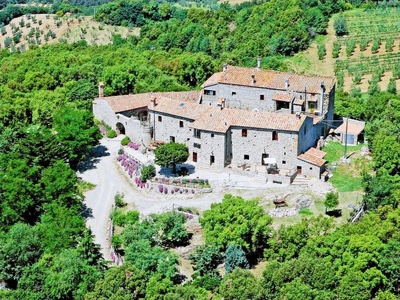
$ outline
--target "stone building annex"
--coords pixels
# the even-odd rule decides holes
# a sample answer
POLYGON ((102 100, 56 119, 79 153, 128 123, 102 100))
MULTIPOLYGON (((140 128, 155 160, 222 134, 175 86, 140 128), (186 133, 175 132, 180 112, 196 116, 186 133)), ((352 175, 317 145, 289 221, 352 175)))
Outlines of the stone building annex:
POLYGON ((151 141, 176 142, 187 144, 190 154, 188 162, 192 161, 196 167, 219 170, 228 168, 233 172, 244 172, 250 175, 263 174, 267 180, 290 183, 299 174, 308 177, 321 178, 325 170, 324 152, 318 149, 321 136, 325 136, 332 125, 335 90, 335 77, 299 75, 260 69, 259 61, 257 68, 247 68, 224 65, 222 72, 214 73, 201 87, 201 91, 148 93, 118 96, 104 97, 103 84, 99 84, 99 97, 94 100, 93 109, 95 117, 128 136, 135 142, 141 145, 142 151, 151 149, 151 141))

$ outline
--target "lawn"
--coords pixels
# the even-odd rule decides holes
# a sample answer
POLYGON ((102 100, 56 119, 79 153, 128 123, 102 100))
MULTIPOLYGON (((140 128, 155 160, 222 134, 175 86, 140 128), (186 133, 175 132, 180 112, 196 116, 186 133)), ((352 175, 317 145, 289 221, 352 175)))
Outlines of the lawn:
POLYGON ((329 180, 339 192, 362 191, 362 171, 370 171, 372 168, 371 161, 360 155, 360 150, 365 145, 361 144, 356 146, 347 146, 346 156, 350 159, 347 163, 340 160, 344 155, 344 145, 338 142, 330 141, 323 149, 328 154, 324 157, 332 168, 332 176, 329 180))

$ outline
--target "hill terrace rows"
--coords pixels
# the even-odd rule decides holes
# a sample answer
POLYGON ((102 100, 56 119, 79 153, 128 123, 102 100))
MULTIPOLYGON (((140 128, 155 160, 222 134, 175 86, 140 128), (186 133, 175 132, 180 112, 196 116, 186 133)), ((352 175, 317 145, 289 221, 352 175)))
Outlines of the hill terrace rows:
POLYGON ((201 87, 201 91, 148 93, 129 95, 105 97, 103 92, 104 84, 99 83, 99 97, 93 101, 94 116, 141 145, 143 151, 147 151, 152 141, 186 143, 190 153, 189 160, 199 168, 214 169, 218 171, 228 168, 233 171, 241 171, 250 175, 261 174, 268 180, 290 183, 298 174, 305 177, 324 178, 325 167, 324 152, 318 149, 320 138, 325 136, 332 125, 336 82, 334 77, 308 76, 261 69, 259 60, 255 69, 224 65, 222 72, 214 73, 201 87))

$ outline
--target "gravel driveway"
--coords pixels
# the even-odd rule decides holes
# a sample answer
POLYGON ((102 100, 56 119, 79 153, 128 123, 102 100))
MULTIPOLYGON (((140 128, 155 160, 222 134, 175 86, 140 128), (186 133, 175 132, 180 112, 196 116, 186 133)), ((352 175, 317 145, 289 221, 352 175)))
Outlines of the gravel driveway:
MULTIPOLYGON (((108 235, 109 217, 114 201, 114 197, 117 192, 123 193, 125 202, 140 212, 142 217, 149 214, 170 211, 174 205, 189 207, 194 207, 201 212, 208 209, 212 203, 221 202, 224 194, 229 193, 241 195, 246 199, 257 197, 264 199, 272 199, 275 195, 290 192, 303 193, 311 189, 315 194, 325 193, 332 188, 329 184, 316 180, 308 186, 285 186, 262 183, 256 183, 251 177, 231 175, 224 173, 215 173, 205 170, 196 170, 196 173, 190 175, 209 179, 214 189, 213 193, 190 195, 165 195, 155 192, 136 188, 132 181, 118 164, 116 157, 123 135, 111 140, 104 138, 100 141, 100 145, 95 148, 94 157, 83 165, 78 174, 83 180, 96 184, 95 188, 85 193, 85 203, 88 211, 87 224, 95 236, 95 243, 100 244, 105 259, 110 260, 107 237, 108 235), (247 186, 245 192, 241 190, 243 186, 247 186)), ((137 159, 146 161, 150 158, 136 151, 137 159)))

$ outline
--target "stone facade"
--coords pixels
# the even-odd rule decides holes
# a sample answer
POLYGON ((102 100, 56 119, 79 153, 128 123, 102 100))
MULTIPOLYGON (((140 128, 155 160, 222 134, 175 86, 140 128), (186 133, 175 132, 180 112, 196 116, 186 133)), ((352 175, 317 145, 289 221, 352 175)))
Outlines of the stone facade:
POLYGON ((312 77, 254 69, 233 67, 230 74, 226 67, 223 72, 215 74, 203 84, 199 97, 186 100, 177 93, 165 96, 161 92, 154 97, 149 94, 132 95, 132 106, 127 96, 119 96, 122 100, 120 104, 117 97, 98 97, 93 104, 93 110, 96 117, 114 128, 120 129, 135 142, 141 144, 144 150, 152 140, 183 143, 189 148, 189 161, 195 162, 198 167, 220 170, 226 167, 247 166, 255 167, 256 172, 267 169, 269 165, 265 159, 275 160, 277 169, 290 170, 279 176, 290 177, 289 181, 293 180, 293 171, 306 176, 319 178, 324 169, 323 156, 313 157, 312 154, 302 155, 316 145, 320 137, 325 135, 333 118, 335 83, 334 78, 322 77, 312 77))

